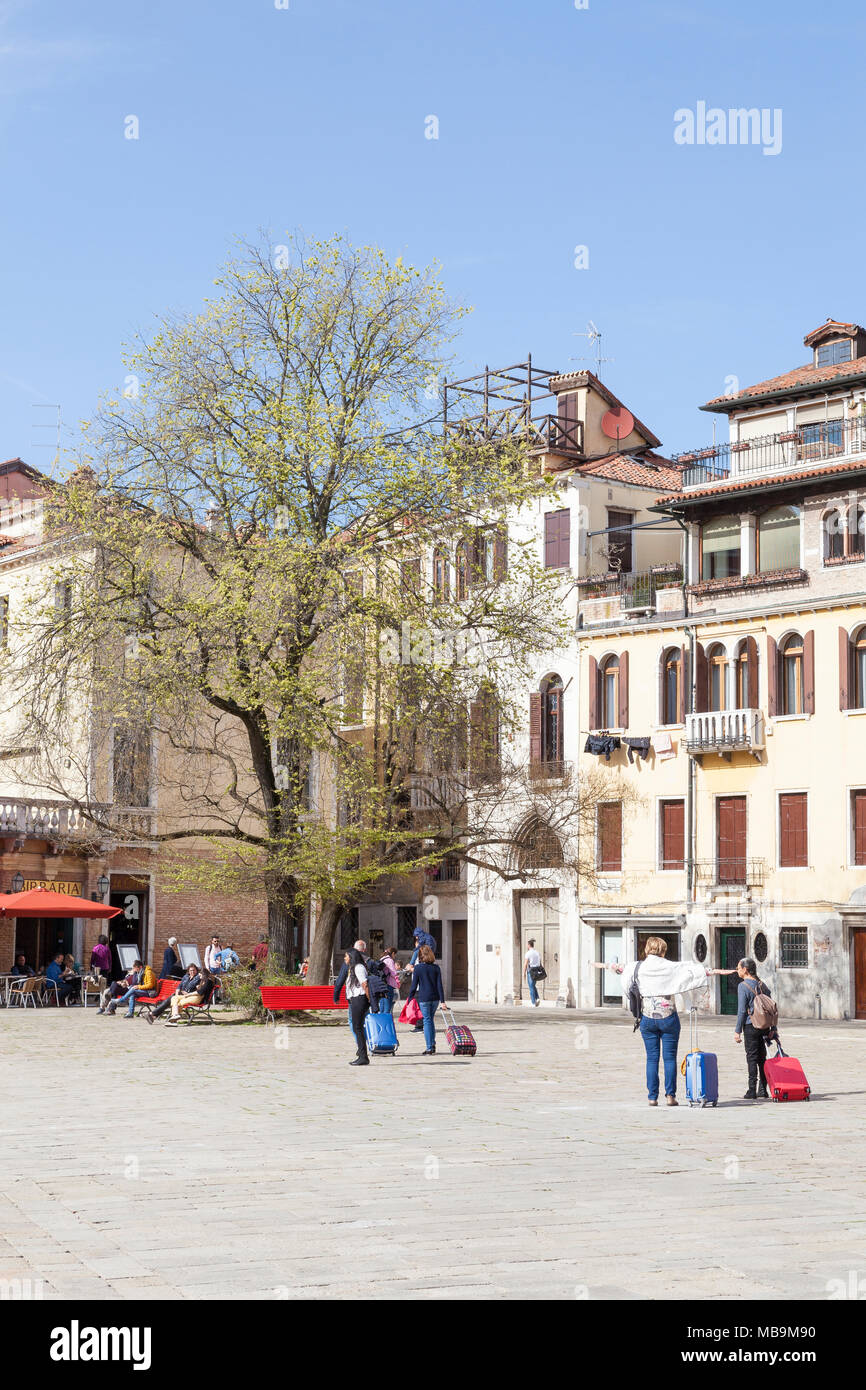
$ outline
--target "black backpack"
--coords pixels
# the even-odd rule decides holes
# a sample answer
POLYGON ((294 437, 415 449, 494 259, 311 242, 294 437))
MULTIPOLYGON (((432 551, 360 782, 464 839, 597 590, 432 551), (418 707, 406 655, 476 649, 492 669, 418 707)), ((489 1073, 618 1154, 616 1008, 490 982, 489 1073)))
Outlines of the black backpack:
POLYGON ((641 962, 638 962, 635 968, 634 974, 629 986, 627 997, 628 1008, 634 1020, 633 1032, 640 1026, 642 1015, 642 1007, 643 999, 639 988, 638 977, 641 962))
POLYGON ((366 959, 365 965, 368 976, 368 985, 371 997, 385 995, 388 990, 388 983, 384 966, 381 960, 366 959))

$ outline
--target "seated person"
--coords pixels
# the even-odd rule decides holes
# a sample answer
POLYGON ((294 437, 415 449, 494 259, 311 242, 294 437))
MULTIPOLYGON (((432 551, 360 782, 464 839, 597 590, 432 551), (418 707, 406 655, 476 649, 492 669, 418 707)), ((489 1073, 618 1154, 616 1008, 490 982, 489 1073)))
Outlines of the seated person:
POLYGON ((22 952, 16 955, 12 971, 12 975, 18 977, 25 977, 32 978, 36 973, 26 962, 26 957, 22 952))
POLYGON ((152 997, 157 993, 158 987, 155 973, 150 965, 145 965, 137 959, 134 963, 134 970, 139 978, 123 993, 110 1001, 107 1011, 108 1016, 115 1016, 118 1004, 127 1003, 128 1007, 125 1017, 133 1018, 136 1001, 140 997, 152 997))
POLYGON ((134 969, 126 974, 122 979, 114 982, 106 989, 102 993, 100 997, 100 1006, 96 1013, 104 1014, 110 1002, 125 994, 128 989, 139 982, 140 972, 134 969))
POLYGON ((73 1003, 79 1003, 78 996, 80 988, 80 980, 67 978, 64 971, 64 957, 62 952, 57 952, 45 972, 46 981, 56 986, 56 996, 61 1004, 71 999, 73 1003))
POLYGON ((177 1026, 179 1022, 179 1013, 180 1009, 208 1003, 218 982, 214 974, 204 966, 201 971, 193 993, 181 993, 179 989, 172 997, 169 1002, 171 1007, 171 1018, 167 1021, 165 1026, 177 1026))
POLYGON ((174 995, 162 1001, 154 1007, 146 1010, 144 1015, 149 1023, 153 1023, 154 1019, 169 1010, 172 998, 180 994, 190 995, 195 994, 199 982, 201 970, 197 964, 189 963, 174 995))

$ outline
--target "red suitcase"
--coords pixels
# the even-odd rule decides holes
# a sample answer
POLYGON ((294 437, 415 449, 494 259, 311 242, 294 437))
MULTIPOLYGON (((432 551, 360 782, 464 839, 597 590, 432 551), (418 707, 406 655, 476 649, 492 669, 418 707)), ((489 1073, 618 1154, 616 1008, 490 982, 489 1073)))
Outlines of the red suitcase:
POLYGON ((446 1038, 452 1055, 465 1056, 476 1056, 476 1043, 474 1037, 469 1028, 464 1025, 457 1025, 452 1013, 443 1007, 442 1011, 446 1026, 446 1038), (452 1023, 448 1024, 449 1015, 452 1023))
POLYGON ((800 1063, 797 1059, 787 1056, 778 1043, 778 1053, 771 1059, 767 1058, 764 1068, 768 1091, 771 1098, 775 1102, 798 1101, 809 1101, 811 1089, 800 1063))

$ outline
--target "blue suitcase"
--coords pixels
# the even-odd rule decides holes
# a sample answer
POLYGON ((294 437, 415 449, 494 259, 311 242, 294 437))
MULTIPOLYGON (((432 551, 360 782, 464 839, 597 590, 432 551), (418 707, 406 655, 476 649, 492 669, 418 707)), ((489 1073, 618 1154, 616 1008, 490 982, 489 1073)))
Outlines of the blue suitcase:
POLYGON ((693 1008, 690 1012, 690 1049, 685 1058, 684 1067, 687 1103, 690 1107, 697 1106, 703 1108, 709 1105, 716 1107, 719 1093, 717 1055, 697 1050, 697 1009, 693 1008))
POLYGON ((369 1051, 374 1055, 394 1055, 399 1045, 393 1015, 389 1013, 368 1012, 365 1019, 364 1027, 365 1035, 369 1051))

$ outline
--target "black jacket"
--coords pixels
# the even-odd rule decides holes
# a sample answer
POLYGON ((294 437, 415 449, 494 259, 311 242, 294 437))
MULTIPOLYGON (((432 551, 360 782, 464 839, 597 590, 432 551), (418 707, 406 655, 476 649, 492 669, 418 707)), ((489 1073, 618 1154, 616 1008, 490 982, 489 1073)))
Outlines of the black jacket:
POLYGON ((341 990, 345 984, 348 976, 348 967, 344 962, 339 973, 336 978, 334 988, 334 1002, 338 1003, 341 990))

